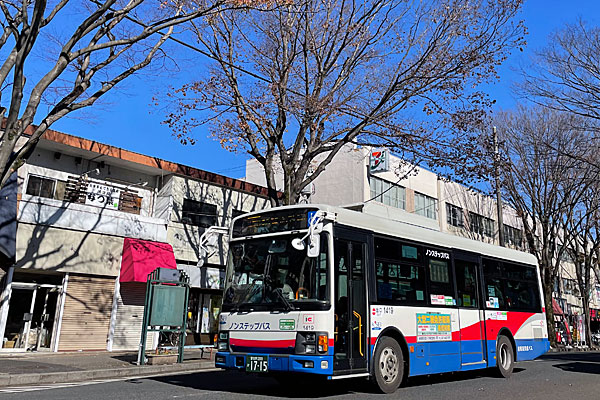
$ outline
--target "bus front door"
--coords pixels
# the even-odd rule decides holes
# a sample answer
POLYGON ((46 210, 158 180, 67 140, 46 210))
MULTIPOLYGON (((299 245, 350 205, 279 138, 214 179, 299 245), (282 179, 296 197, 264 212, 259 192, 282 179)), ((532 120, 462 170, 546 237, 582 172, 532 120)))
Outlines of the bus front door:
POLYGON ((455 269, 458 295, 457 304, 459 307, 460 335, 461 343, 461 359, 462 369, 480 368, 485 362, 485 354, 483 309, 481 302, 478 273, 478 261, 472 260, 464 260, 455 258, 455 269))
POLYGON ((335 273, 335 326, 334 349, 334 370, 338 372, 344 371, 351 372, 366 371, 366 365, 368 325, 366 301, 365 266, 366 243, 360 241, 336 239, 335 244, 335 273))

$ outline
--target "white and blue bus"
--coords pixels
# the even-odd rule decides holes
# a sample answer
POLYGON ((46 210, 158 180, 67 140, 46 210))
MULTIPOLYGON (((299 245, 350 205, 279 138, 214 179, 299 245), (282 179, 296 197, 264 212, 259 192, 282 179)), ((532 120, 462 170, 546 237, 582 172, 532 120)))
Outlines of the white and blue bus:
POLYGON ((406 378, 412 376, 495 367, 502 376, 509 377, 516 361, 535 359, 549 349, 541 286, 536 260, 529 254, 444 233, 421 222, 421 217, 406 213, 401 219, 374 215, 359 207, 353 209, 313 205, 276 208, 244 215, 235 219, 231 227, 225 287, 218 337, 216 367, 254 373, 289 374, 316 374, 332 379, 359 377, 371 378, 386 394, 395 391, 406 378))

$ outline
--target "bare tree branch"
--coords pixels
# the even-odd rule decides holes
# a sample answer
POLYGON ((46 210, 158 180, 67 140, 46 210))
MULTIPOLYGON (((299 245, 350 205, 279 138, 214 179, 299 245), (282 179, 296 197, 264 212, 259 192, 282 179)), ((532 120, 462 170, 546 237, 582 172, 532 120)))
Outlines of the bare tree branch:
POLYGON ((28 154, 46 130, 59 119, 76 110, 90 106, 121 82, 148 65, 156 58, 166 54, 160 49, 172 35, 174 26, 210 15, 217 15, 221 12, 245 7, 243 0, 218 0, 208 1, 176 0, 159 2, 136 0, 121 2, 114 0, 83 2, 56 1, 50 7, 45 0, 15 2, 0 1, 0 23, 3 29, 0 34, 0 45, 6 55, 0 66, 0 86, 3 92, 10 92, 10 96, 0 97, 0 114, 3 118, 2 130, 0 138, 0 184, 4 184, 10 175, 21 163, 21 158, 28 154), (54 26, 67 39, 51 38, 40 34, 42 29, 54 26), (39 115, 40 104, 51 93, 56 94, 46 114, 39 115), (51 61, 40 63, 31 56, 34 47, 42 48, 46 57, 51 61), (61 25, 60 15, 67 13, 72 20, 80 19, 79 23, 61 25), (31 130, 31 134, 24 136, 25 131, 35 121, 42 121, 31 130), (44 73, 37 72, 41 66, 48 67, 44 73), (34 73, 30 65, 37 62, 34 73))
MULTIPOLYGON (((226 149, 247 151, 264 166, 276 159, 284 173, 285 203, 297 203, 302 189, 322 172, 345 144, 353 142, 380 142, 444 167, 449 166, 451 149, 476 149, 470 129, 483 121, 491 103, 485 94, 474 89, 478 84, 496 79, 496 68, 512 49, 523 44, 524 26, 514 19, 521 1, 433 1, 407 2, 396 0, 305 0, 297 3, 288 3, 267 11, 250 10, 246 13, 226 12, 193 25, 192 29, 215 64, 208 77, 173 91, 166 99, 172 106, 165 121, 181 141, 188 141, 198 121, 209 121, 212 134, 226 149), (207 118, 206 108, 221 116, 216 119, 207 118), (200 119, 195 118, 194 110, 201 110, 200 119)), ((266 171, 268 186, 275 190, 274 171, 266 171)), ((460 162, 468 163, 467 154, 458 154, 460 162)), ((272 198, 272 204, 279 204, 280 199, 272 198)))

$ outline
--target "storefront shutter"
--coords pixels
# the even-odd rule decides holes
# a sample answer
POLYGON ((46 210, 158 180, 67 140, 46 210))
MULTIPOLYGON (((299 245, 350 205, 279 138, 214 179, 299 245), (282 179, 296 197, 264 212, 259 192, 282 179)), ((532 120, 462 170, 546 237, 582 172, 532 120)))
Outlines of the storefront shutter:
MULTIPOLYGON (((112 349, 113 351, 126 350, 137 350, 139 345, 144 313, 144 308, 146 287, 146 283, 134 282, 121 282, 117 300, 117 309, 112 349)), ((149 333, 147 337, 146 348, 152 348, 152 340, 155 333, 149 333)))
POLYGON ((94 277, 75 275, 69 276, 59 342, 59 351, 92 350, 106 350, 107 341, 115 282, 113 278, 94 277))

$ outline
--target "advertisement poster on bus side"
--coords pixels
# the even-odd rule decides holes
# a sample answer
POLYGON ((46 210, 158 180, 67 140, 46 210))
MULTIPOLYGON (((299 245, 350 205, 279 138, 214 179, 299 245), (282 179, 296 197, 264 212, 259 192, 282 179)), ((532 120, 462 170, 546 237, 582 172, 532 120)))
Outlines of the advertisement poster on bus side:
POLYGON ((417 313, 417 342, 452 341, 451 315, 449 314, 425 313, 417 313))

